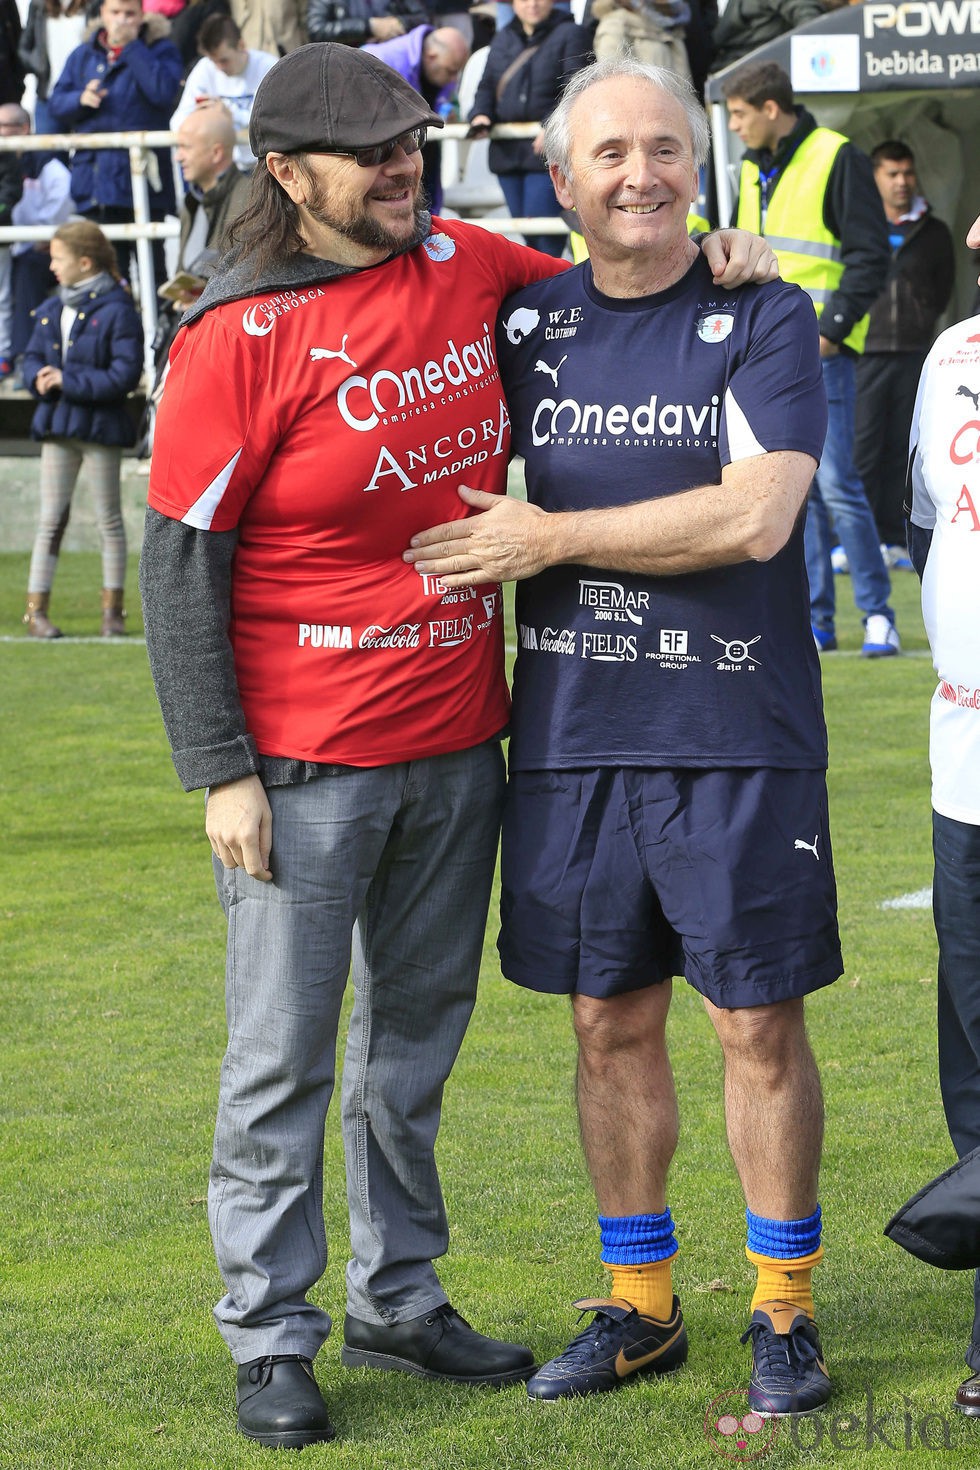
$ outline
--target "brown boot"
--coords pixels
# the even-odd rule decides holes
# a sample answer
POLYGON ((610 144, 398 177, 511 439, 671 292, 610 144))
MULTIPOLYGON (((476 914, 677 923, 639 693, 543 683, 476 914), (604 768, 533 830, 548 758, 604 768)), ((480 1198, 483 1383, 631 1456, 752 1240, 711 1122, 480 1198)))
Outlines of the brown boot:
POLYGON ((102 613, 101 636, 106 637, 123 636, 125 632, 125 619, 126 615, 123 603, 123 589, 107 589, 103 588, 102 593, 102 613))
POLYGON ((21 621, 27 626, 29 636, 41 639, 56 639, 62 636, 61 630, 50 621, 47 615, 50 596, 49 592, 28 592, 25 613, 21 621))

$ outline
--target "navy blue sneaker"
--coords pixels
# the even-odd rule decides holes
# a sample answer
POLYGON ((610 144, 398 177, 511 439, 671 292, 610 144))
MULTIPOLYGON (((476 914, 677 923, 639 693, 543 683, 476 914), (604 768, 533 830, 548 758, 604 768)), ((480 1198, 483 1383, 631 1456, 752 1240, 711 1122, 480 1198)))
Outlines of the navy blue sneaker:
POLYGON ((740 1341, 752 1341, 753 1365, 748 1394, 749 1407, 763 1417, 781 1417, 807 1413, 823 1405, 831 1394, 831 1384, 823 1361, 820 1340, 815 1324, 794 1304, 776 1300, 760 1304, 753 1313, 750 1324, 740 1341))
POLYGON ((631 1377, 644 1373, 663 1374, 681 1366, 688 1357, 688 1341, 678 1301, 674 1296, 670 1320, 663 1322, 640 1314, 634 1306, 622 1299, 582 1299, 573 1304, 583 1314, 593 1312, 593 1320, 560 1355, 543 1365, 528 1381, 527 1392, 531 1398, 546 1400, 588 1395, 617 1389, 631 1377))
POLYGON ((825 629, 811 623, 812 632, 816 647, 819 653, 835 651, 838 647, 835 633, 833 629, 825 629))

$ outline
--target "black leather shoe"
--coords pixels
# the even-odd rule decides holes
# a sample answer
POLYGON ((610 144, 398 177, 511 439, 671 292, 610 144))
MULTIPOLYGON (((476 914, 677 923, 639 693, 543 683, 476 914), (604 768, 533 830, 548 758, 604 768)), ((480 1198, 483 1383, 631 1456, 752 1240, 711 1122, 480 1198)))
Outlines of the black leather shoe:
POLYGON ((446 1302, 423 1316, 390 1326, 366 1323, 349 1315, 345 1318, 344 1337, 341 1360, 348 1367, 364 1367, 403 1372, 427 1378, 477 1385, 501 1385, 525 1381, 534 1370, 533 1354, 524 1347, 486 1337, 476 1331, 446 1302))
POLYGON ((300 1449, 311 1444, 332 1440, 335 1435, 309 1359, 298 1355, 271 1355, 238 1365, 237 1381, 238 1429, 246 1437, 267 1447, 300 1449))
POLYGON ((971 1417, 980 1417, 980 1371, 963 1382, 957 1390, 954 1401, 955 1407, 962 1413, 971 1417))

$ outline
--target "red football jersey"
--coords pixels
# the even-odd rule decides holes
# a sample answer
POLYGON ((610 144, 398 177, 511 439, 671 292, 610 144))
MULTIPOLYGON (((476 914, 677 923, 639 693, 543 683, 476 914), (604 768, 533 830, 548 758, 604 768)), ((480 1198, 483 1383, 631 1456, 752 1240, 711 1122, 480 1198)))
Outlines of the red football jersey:
POLYGON ((233 573, 230 637, 247 725, 263 754, 368 767, 463 749, 492 736, 508 720, 499 586, 448 592, 436 578, 422 577, 401 558, 414 532, 470 513, 456 493, 459 484, 502 494, 510 451, 509 423, 495 358, 494 325, 499 305, 509 293, 560 268, 558 263, 473 226, 437 221, 424 244, 382 265, 301 289, 261 295, 215 307, 177 336, 156 431, 148 502, 156 511, 205 531, 239 530, 233 573))

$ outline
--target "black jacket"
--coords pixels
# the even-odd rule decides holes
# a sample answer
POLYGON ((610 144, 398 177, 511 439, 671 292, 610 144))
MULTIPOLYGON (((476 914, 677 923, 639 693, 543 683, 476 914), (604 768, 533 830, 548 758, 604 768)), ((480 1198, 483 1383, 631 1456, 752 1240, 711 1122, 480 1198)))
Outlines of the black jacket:
POLYGON ((0 104, 20 103, 23 94, 25 74, 23 65, 19 55, 19 47, 22 31, 22 24, 16 0, 0 0, 0 104))
POLYGON ((0 153, 0 225, 9 226, 11 222, 12 209, 20 201, 23 191, 24 168, 21 155, 11 152, 0 153))
POLYGON ((893 253, 891 266, 885 288, 872 307, 865 353, 927 352, 932 344, 937 320, 949 303, 954 280, 955 255, 952 237, 948 227, 928 210, 918 220, 889 225, 890 236, 903 236, 903 242, 893 253))
MULTIPOLYGON (((840 346, 863 315, 868 312, 878 296, 890 265, 887 223, 869 157, 853 144, 845 141, 833 164, 824 197, 822 222, 841 243, 844 272, 839 285, 826 304, 820 318, 820 335, 840 346)), ((798 122, 773 153, 768 150, 746 150, 745 158, 766 173, 776 170, 769 184, 769 198, 777 191, 780 178, 802 141, 818 127, 814 118, 804 108, 798 108, 798 122)))
POLYGON ((357 47, 374 40, 369 21, 376 17, 393 16, 402 21, 406 33, 417 26, 430 23, 428 9, 422 0, 309 0, 307 11, 307 28, 311 42, 334 42, 357 47))
MULTIPOLYGON (((491 43, 484 73, 477 88, 470 117, 487 116, 495 123, 545 121, 555 106, 567 81, 593 58, 586 35, 567 13, 555 11, 528 37, 516 17, 498 32, 491 43), (499 82, 508 68, 531 47, 533 54, 512 76, 498 97, 499 82)), ((495 174, 523 173, 547 168, 543 159, 533 151, 531 139, 491 140, 488 165, 495 174)))
POLYGON ((826 13, 827 8, 822 0, 729 0, 714 30, 715 53, 712 62, 712 71, 718 72, 762 45, 826 13))
POLYGON ((914 1256, 942 1270, 973 1270, 980 1267, 980 1147, 973 1150, 921 1189, 897 1211, 885 1228, 884 1234, 914 1256))
POLYGON ((18 48, 20 60, 26 71, 34 74, 37 79, 37 96, 42 99, 46 99, 50 83, 50 65, 46 41, 44 0, 31 0, 26 20, 18 48))
POLYGON ((196 0, 196 3, 188 4, 171 19, 170 40, 177 46, 184 64, 186 76, 200 58, 198 47, 198 37, 202 24, 213 15, 231 15, 229 0, 196 0))

